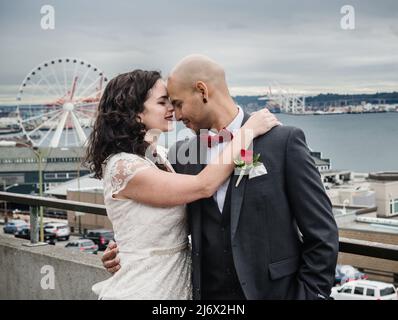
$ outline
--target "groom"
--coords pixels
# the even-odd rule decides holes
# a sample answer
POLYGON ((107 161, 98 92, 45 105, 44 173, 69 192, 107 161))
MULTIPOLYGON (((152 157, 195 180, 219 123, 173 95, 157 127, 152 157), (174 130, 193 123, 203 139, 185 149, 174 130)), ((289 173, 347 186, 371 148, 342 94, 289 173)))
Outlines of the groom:
MULTIPOLYGON (((212 197, 196 201, 187 205, 192 240, 193 286, 193 298, 206 300, 215 299, 235 300, 252 299, 328 299, 333 283, 338 251, 338 231, 333 215, 330 201, 324 190, 319 174, 309 153, 303 132, 295 127, 278 126, 265 135, 254 140, 253 146, 254 154, 261 154, 260 160, 269 173, 250 179, 245 175, 236 188, 237 175, 233 175, 222 185, 212 197)), ((236 105, 230 95, 222 67, 207 57, 192 55, 183 59, 170 74, 167 85, 170 98, 175 108, 175 117, 198 134, 201 129, 225 129, 232 132, 239 129, 249 116, 236 105)), ((223 147, 222 141, 213 136, 218 143, 206 144, 197 136, 189 140, 180 141, 170 149, 169 159, 178 173, 197 175, 223 147), (191 162, 181 161, 187 157, 191 162)), ((113 245, 107 249, 103 257, 104 266, 113 273, 118 270, 117 248, 113 245)))

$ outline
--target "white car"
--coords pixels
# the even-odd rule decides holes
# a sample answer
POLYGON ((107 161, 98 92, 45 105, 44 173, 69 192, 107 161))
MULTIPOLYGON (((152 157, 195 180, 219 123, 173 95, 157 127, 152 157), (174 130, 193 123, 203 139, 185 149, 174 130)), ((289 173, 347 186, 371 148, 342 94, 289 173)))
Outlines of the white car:
POLYGON ((80 252, 84 252, 88 253, 97 254, 98 252, 98 245, 95 244, 92 240, 88 239, 80 239, 78 240, 72 241, 68 243, 65 247, 66 248, 74 251, 75 252, 79 251, 80 252))
POLYGON ((49 222, 44 225, 44 229, 55 234, 57 240, 69 240, 70 234, 70 229, 68 225, 64 223, 56 222, 49 222))
POLYGON ((357 281, 351 281, 346 283, 339 287, 333 287, 332 290, 331 297, 337 300, 398 300, 397 291, 395 287, 391 284, 386 283, 382 282, 365 280, 359 280, 357 281))

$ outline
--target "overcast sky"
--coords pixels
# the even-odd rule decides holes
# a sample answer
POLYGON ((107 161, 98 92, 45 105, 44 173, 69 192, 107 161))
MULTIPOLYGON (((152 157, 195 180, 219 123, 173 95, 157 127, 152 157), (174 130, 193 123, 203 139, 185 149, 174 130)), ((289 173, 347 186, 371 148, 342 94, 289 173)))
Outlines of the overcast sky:
POLYGON ((68 56, 81 58, 98 66, 110 77, 137 68, 161 70, 165 76, 180 59, 189 53, 200 53, 208 55, 225 67, 232 94, 262 94, 268 86, 277 83, 284 88, 309 94, 323 92, 354 93, 398 90, 398 0, 329 1, 323 0, 281 0, 277 1, 255 0, 150 0, 144 1, 64 0, 60 1, 14 0, 0 0, 0 102, 16 97, 17 89, 27 73, 41 62, 49 59, 68 56), (356 18, 355 30, 343 30, 340 26, 341 17, 340 8, 347 3, 354 7, 356 18), (40 24, 41 16, 40 9, 45 3, 55 7, 55 30, 42 30, 40 24))

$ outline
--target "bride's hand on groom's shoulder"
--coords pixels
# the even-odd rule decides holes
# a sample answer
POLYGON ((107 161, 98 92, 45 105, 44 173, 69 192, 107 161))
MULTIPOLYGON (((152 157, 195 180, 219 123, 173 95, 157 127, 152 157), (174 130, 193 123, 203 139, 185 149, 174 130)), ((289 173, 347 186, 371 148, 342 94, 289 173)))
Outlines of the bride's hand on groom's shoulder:
POLYGON ((117 272, 120 268, 120 260, 117 255, 118 253, 118 248, 116 243, 112 241, 110 241, 101 259, 104 267, 105 267, 107 271, 113 274, 117 272))

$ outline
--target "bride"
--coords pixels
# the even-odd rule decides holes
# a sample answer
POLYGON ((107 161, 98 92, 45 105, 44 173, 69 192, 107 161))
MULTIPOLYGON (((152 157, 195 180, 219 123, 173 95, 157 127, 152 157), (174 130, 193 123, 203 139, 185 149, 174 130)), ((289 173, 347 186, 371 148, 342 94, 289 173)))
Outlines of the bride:
POLYGON ((95 178, 104 179, 104 202, 115 233, 115 240, 119 248, 120 270, 108 279, 95 284, 91 289, 102 299, 191 299, 191 265, 185 204, 203 198, 211 197, 220 186, 234 171, 234 161, 239 155, 241 149, 247 149, 254 138, 265 133, 278 124, 276 118, 265 109, 254 113, 219 155, 196 176, 191 175, 177 174, 167 159, 165 150, 156 144, 159 133, 172 130, 173 108, 169 100, 165 83, 159 72, 136 70, 116 76, 108 83, 99 104, 93 131, 89 139, 85 162, 94 173, 95 178))

